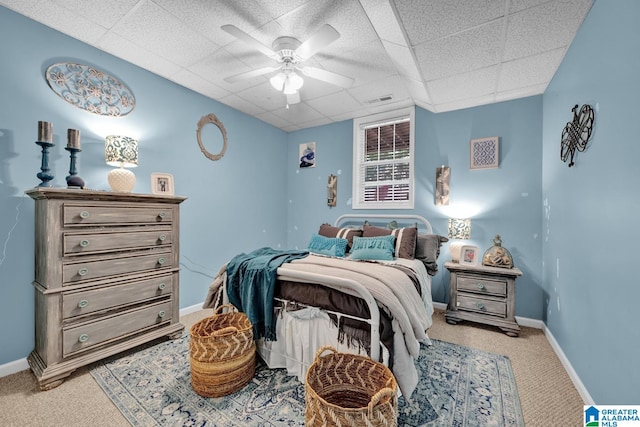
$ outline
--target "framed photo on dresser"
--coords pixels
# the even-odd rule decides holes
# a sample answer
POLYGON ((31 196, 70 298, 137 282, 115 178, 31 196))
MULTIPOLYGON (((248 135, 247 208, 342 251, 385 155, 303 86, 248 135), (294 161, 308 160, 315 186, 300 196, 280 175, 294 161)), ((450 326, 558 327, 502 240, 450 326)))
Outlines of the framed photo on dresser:
POLYGON ((174 195, 174 180, 172 175, 167 173, 151 173, 151 186, 152 194, 174 195))
POLYGON ((461 248, 459 263, 461 264, 474 266, 479 264, 479 247, 470 245, 466 245, 461 248))

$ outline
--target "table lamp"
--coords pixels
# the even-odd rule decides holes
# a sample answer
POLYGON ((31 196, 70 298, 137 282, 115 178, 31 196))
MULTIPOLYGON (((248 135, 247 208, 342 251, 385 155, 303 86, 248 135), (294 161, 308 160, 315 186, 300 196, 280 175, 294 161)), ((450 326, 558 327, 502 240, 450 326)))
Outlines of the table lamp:
POLYGON ((124 168, 130 168, 137 167, 138 161, 138 154, 137 141, 131 137, 110 135, 105 137, 105 160, 108 165, 119 167, 110 171, 108 175, 108 181, 112 190, 116 192, 131 192, 136 182, 136 178, 133 172, 124 168))
MULTIPOLYGON (((450 218, 448 222, 448 235, 449 239, 468 240, 471 234, 471 224, 470 219, 458 219, 450 218)), ((459 262, 460 254, 462 247, 466 243, 462 241, 451 241, 449 244, 449 250, 452 262, 459 262)))

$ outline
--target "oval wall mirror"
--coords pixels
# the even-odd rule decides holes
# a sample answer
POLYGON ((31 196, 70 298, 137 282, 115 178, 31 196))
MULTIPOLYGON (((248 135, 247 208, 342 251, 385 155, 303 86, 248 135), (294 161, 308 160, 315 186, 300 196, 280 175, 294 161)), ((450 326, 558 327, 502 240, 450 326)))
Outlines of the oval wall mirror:
POLYGON ((199 147, 204 155, 211 160, 218 160, 224 156, 228 144, 226 131, 222 123, 214 114, 209 114, 204 116, 199 120, 197 128, 197 139, 199 147), (211 124, 216 126, 218 131, 211 127, 204 129, 206 124, 211 124), (214 147, 213 152, 209 151, 206 147, 214 147), (222 148, 215 154, 213 153, 221 146, 222 148), (207 146, 203 142, 203 136, 207 142, 207 146))

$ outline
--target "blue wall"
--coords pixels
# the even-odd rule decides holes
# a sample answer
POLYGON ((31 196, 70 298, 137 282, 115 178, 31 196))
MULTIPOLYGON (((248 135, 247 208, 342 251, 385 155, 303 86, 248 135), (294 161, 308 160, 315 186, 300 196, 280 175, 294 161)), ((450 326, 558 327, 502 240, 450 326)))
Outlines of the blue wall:
POLYGON ((635 224, 640 203, 638 186, 640 182, 640 144, 638 140, 638 100, 640 96, 640 32, 637 21, 640 16, 640 2, 632 0, 596 1, 543 98, 543 236, 545 321, 597 404, 637 404, 640 400, 640 372, 637 368, 639 333, 637 314, 640 288, 632 266, 635 247, 640 239, 640 232, 635 224), (595 110, 595 124, 591 142, 586 151, 577 154, 572 169, 559 160, 561 130, 572 117, 571 108, 576 104, 590 104, 595 110))
MULTIPOLYGON (((416 182, 416 202, 414 210, 400 212, 420 214, 430 220, 436 233, 446 236, 448 217, 470 217, 472 221, 472 235, 469 243, 477 245, 484 251, 490 246, 495 235, 500 233, 504 246, 511 251, 515 263, 525 274, 518 280, 516 311, 519 316, 541 319, 543 312, 543 287, 541 281, 541 180, 542 97, 538 96, 452 112, 435 114, 416 107, 416 158, 415 162, 416 182), (492 170, 469 170, 469 140, 488 136, 500 136, 500 167, 492 170), (443 164, 451 167, 451 193, 449 206, 435 206, 433 192, 436 169, 443 164)), ((306 247, 313 232, 324 222, 332 223, 339 215, 351 212, 353 131, 352 120, 290 133, 287 170, 289 190, 288 213, 288 245, 292 247, 306 247), (317 143, 317 167, 308 169, 297 169, 299 144, 312 141, 317 143), (338 176, 338 202, 335 208, 326 207, 326 178, 332 173, 338 176)), ((448 302, 448 274, 441 264, 449 258, 447 243, 440 258, 439 274, 432 281, 433 300, 440 302, 448 302)))
POLYGON ((23 192, 41 182, 35 177, 40 167, 40 149, 34 142, 37 138, 37 122, 42 119, 53 123, 55 145, 52 150, 51 167, 55 176, 54 187, 64 187, 69 165, 68 152, 64 150, 67 128, 81 129, 82 150, 79 157, 79 172, 91 189, 108 190, 106 175, 111 168, 104 163, 104 136, 113 133, 122 133, 139 139, 139 166, 134 171, 138 179, 133 192, 150 193, 150 173, 163 172, 174 174, 176 194, 188 197, 181 208, 181 280, 180 307, 187 307, 203 301, 212 278, 222 264, 236 253, 267 245, 277 246, 286 244, 285 175, 279 172, 285 167, 287 154, 286 133, 208 98, 204 97, 8 10, 0 7, 0 181, 0 358, 0 365, 26 357, 34 345, 34 309, 32 281, 34 277, 34 202, 23 192), (71 106, 50 90, 44 78, 47 65, 61 61, 91 64, 121 79, 134 93, 137 102, 132 114, 119 118, 98 116, 71 106), (197 144, 195 132, 199 118, 213 112, 223 123, 228 133, 229 145, 225 157, 215 163, 204 157, 197 144))

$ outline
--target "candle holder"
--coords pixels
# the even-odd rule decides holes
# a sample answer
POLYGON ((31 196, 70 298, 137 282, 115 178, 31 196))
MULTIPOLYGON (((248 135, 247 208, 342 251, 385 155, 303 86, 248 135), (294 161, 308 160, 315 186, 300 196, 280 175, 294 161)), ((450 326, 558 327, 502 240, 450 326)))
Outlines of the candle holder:
POLYGON ((64 149, 70 152, 70 163, 69 174, 66 178, 68 188, 84 188, 85 182, 81 177, 77 175, 77 153, 81 152, 82 150, 78 148, 68 146, 64 149))
POLYGON ((52 184, 50 182, 55 177, 50 173, 49 164, 49 149, 55 145, 51 142, 45 141, 36 141, 35 143, 42 147, 42 151, 41 172, 37 173, 37 178, 43 181, 37 186, 42 187, 52 187, 52 184))

